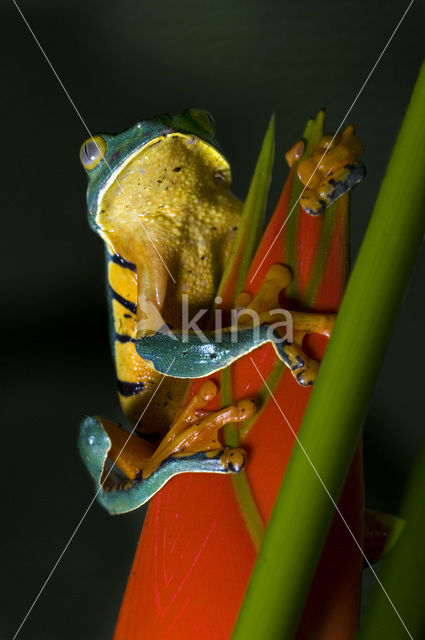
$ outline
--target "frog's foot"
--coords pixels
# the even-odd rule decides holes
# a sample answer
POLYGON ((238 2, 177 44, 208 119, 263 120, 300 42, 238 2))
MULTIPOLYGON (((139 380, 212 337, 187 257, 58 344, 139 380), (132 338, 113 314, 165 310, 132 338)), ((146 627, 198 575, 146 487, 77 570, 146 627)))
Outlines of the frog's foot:
MULTIPOLYGON (((200 389, 176 418, 165 436, 152 456, 145 464, 142 471, 143 478, 148 478, 162 462, 172 455, 181 457, 203 452, 216 453, 220 445, 218 438, 218 432, 225 424, 242 422, 253 415, 255 411, 255 404, 250 399, 243 399, 236 404, 217 411, 205 412, 204 407, 216 396, 217 388, 214 382, 210 380, 203 383, 200 389)), ((231 457, 222 456, 223 462, 230 472, 237 472, 242 470, 244 453, 240 449, 238 454, 231 457)))
POLYGON ((291 282, 292 278, 289 268, 275 263, 269 270, 256 296, 252 299, 248 292, 243 292, 236 298, 236 307, 244 307, 239 317, 242 327, 251 322, 248 310, 252 310, 257 314, 261 325, 270 324, 270 330, 274 323, 284 323, 288 329, 289 315, 292 322, 292 340, 289 342, 276 335, 274 346, 279 356, 288 367, 299 384, 303 386, 311 386, 316 379, 320 364, 306 355, 302 349, 302 341, 305 335, 312 333, 316 333, 330 337, 335 322, 336 314, 309 313, 294 311, 281 310, 279 303, 279 293, 291 282))
MULTIPOLYGON (((354 128, 351 124, 333 140, 331 135, 323 136, 318 146, 310 157, 300 161, 297 167, 298 176, 305 188, 300 198, 300 205, 311 215, 319 215, 336 200, 362 180, 366 173, 365 166, 357 160, 363 152, 363 145, 354 134, 354 128)), ((286 155, 290 166, 298 160, 302 143, 298 142, 286 155)))
POLYGON ((290 315, 292 323, 292 333, 297 334, 298 340, 293 341, 301 342, 304 335, 311 333, 318 333, 330 337, 335 322, 336 314, 327 314, 312 312, 306 312, 290 311, 282 309, 279 300, 280 293, 292 282, 292 276, 290 271, 285 265, 274 264, 269 269, 257 293, 253 298, 249 293, 243 292, 238 295, 235 302, 235 306, 240 309, 238 317, 238 327, 252 326, 256 319, 256 324, 273 324, 290 315))
POLYGON ((255 319, 255 314, 260 317, 260 325, 262 318, 262 314, 279 308, 279 294, 292 282, 292 276, 291 272, 286 266, 279 264, 274 264, 269 269, 257 293, 254 298, 247 292, 242 292, 236 297, 235 304, 236 308, 240 309, 238 317, 238 326, 247 326, 253 322, 248 319, 251 314, 255 319))
POLYGON ((218 439, 218 430, 228 422, 240 422, 253 415, 255 407, 250 400, 244 400, 235 405, 219 411, 207 412, 203 408, 216 395, 217 389, 213 382, 207 381, 177 417, 166 436, 157 447, 137 435, 129 433, 120 427, 100 417, 88 416, 83 419, 80 429, 79 442, 80 453, 96 485, 98 500, 112 514, 123 513, 137 508, 149 500, 174 475, 187 472, 226 473, 237 473, 244 467, 246 453, 241 449, 223 449, 218 439), (117 469, 123 473, 117 478, 117 469))

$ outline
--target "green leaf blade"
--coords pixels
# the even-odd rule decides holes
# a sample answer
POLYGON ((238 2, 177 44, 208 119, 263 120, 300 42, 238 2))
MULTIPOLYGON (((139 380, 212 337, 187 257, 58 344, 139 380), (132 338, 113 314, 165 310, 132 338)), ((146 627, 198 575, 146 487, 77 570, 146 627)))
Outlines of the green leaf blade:
POLYGON ((300 445, 295 446, 253 574, 232 639, 243 640, 250 636, 270 639, 293 638, 328 529, 360 434, 363 420, 385 349, 425 228, 425 64, 421 70, 378 197, 370 223, 348 286, 328 348, 299 433, 300 445))

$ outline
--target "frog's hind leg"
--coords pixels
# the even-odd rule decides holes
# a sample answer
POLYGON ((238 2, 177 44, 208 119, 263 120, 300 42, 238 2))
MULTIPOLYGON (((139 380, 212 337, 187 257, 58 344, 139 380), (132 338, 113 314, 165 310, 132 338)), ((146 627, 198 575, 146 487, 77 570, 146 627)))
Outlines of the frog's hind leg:
POLYGON ((242 400, 235 406, 207 413, 203 409, 218 391, 213 381, 207 381, 187 405, 180 411, 166 436, 157 447, 135 434, 131 434, 120 427, 102 418, 91 416, 85 417, 80 426, 79 447, 82 458, 95 482, 98 500, 112 514, 123 513, 137 508, 149 500, 174 475, 187 472, 222 473, 237 473, 244 467, 246 453, 241 449, 223 449, 218 439, 218 430, 228 422, 239 422, 253 415, 255 408, 251 400, 242 400), (122 471, 126 479, 113 479, 114 472, 108 469, 107 459, 122 471))
POLYGON ((239 449, 224 449, 213 452, 203 452, 182 458, 176 457, 167 458, 148 478, 122 482, 104 490, 99 493, 98 499, 111 515, 116 515, 134 510, 148 501, 175 475, 191 472, 198 473, 219 473, 226 474, 239 472, 243 467, 245 459, 244 452, 239 449))

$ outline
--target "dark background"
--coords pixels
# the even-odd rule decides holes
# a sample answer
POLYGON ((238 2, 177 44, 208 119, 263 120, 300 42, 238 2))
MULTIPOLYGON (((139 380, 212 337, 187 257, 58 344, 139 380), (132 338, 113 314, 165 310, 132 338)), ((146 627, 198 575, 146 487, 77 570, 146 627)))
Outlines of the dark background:
MULTIPOLYGON (((11 1, 1 4, 2 53, 2 258, 3 416, 2 583, 0 639, 11 638, 93 496, 93 487, 75 449, 78 426, 82 414, 95 412, 120 420, 108 343, 102 242, 87 228, 85 206, 85 176, 79 164, 78 151, 86 131, 11 1)), ((303 1, 239 0, 139 2, 22 0, 21 7, 90 131, 119 131, 145 117, 192 106, 208 108, 215 116, 219 138, 233 166, 235 194, 244 197, 270 113, 277 115, 277 154, 269 209, 274 204, 286 173, 283 154, 299 136, 309 115, 326 105, 329 131, 337 128, 407 6, 408 1, 303 1)), ((94 504, 18 637, 25 639, 110 639, 143 518, 142 511, 113 519, 94 504)), ((422 248, 382 369, 366 423, 365 444, 368 506, 395 512, 423 432, 423 342, 425 254, 422 248)), ((425 5, 415 3, 349 116, 366 146, 367 180, 352 194, 352 255, 357 253, 424 51, 425 5)))

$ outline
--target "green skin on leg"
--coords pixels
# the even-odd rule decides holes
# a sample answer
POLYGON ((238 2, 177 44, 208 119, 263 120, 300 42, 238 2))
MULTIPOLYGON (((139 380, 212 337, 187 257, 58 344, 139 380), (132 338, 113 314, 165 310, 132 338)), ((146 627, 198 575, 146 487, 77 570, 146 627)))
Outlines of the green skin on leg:
MULTIPOLYGON (((186 472, 209 473, 237 473, 243 468, 244 456, 242 450, 237 450, 238 455, 243 457, 243 464, 233 465, 231 459, 232 453, 225 450, 203 452, 181 457, 170 456, 148 477, 113 482, 105 467, 108 454, 111 448, 111 441, 100 420, 92 416, 86 416, 81 423, 78 444, 81 456, 95 483, 98 500, 110 514, 119 514, 134 510, 146 502, 175 475, 186 472)), ((292 359, 285 351, 288 345, 275 330, 265 324, 259 327, 239 330, 237 343, 232 340, 232 331, 223 329, 220 342, 216 341, 217 335, 213 331, 203 333, 204 339, 195 333, 184 334, 185 341, 180 333, 158 333, 136 341, 136 350, 146 360, 151 360, 156 370, 165 373, 171 373, 173 377, 204 377, 222 368, 229 366, 232 362, 268 342, 272 343, 280 359, 294 371, 302 367, 303 363, 292 359)))
POLYGON ((239 329, 236 334, 230 329, 224 329, 220 332, 218 341, 216 332, 208 331, 201 333, 189 332, 185 334, 178 332, 170 332, 158 333, 144 337, 135 341, 136 350, 143 359, 151 362, 155 370, 167 375, 177 378, 201 378, 212 374, 219 370, 229 366, 238 359, 269 342, 274 346, 277 356, 293 371, 303 366, 304 362, 300 361, 294 362, 288 351, 288 341, 284 340, 271 326, 262 325, 257 327, 245 329, 239 329))
MULTIPOLYGON (((182 457, 170 456, 147 478, 140 477, 133 480, 112 481, 112 472, 108 472, 105 467, 111 445, 111 441, 100 420, 92 416, 86 416, 81 423, 78 444, 81 456, 95 483, 98 500, 110 514, 121 514, 135 509, 144 504, 175 475, 186 472, 209 473, 238 473, 244 466, 244 452, 237 450, 238 455, 243 457, 242 464, 233 465, 231 459, 233 453, 223 450, 204 452, 182 457)), ((301 368, 303 363, 293 361, 285 350, 288 345, 271 326, 263 325, 259 327, 239 330, 236 343, 231 330, 224 330, 220 335, 220 341, 216 341, 217 335, 214 331, 202 333, 203 338, 195 333, 184 334, 178 333, 158 333, 136 341, 136 348, 140 356, 152 362, 157 371, 170 374, 174 377, 192 378, 203 377, 229 365, 239 358, 268 342, 272 343, 280 359, 293 370, 301 368)))
MULTIPOLYGON (((175 475, 187 472, 206 473, 237 473, 243 468, 244 458, 235 467, 232 463, 232 452, 221 450, 199 453, 183 457, 168 457, 147 479, 138 479, 114 483, 105 468, 106 460, 111 447, 111 442, 100 421, 92 416, 87 416, 81 421, 78 443, 80 454, 87 468, 95 483, 98 500, 111 515, 116 515, 134 510, 144 504, 170 480, 175 475)), ((242 450, 236 450, 239 455, 239 461, 243 455, 242 450)))

